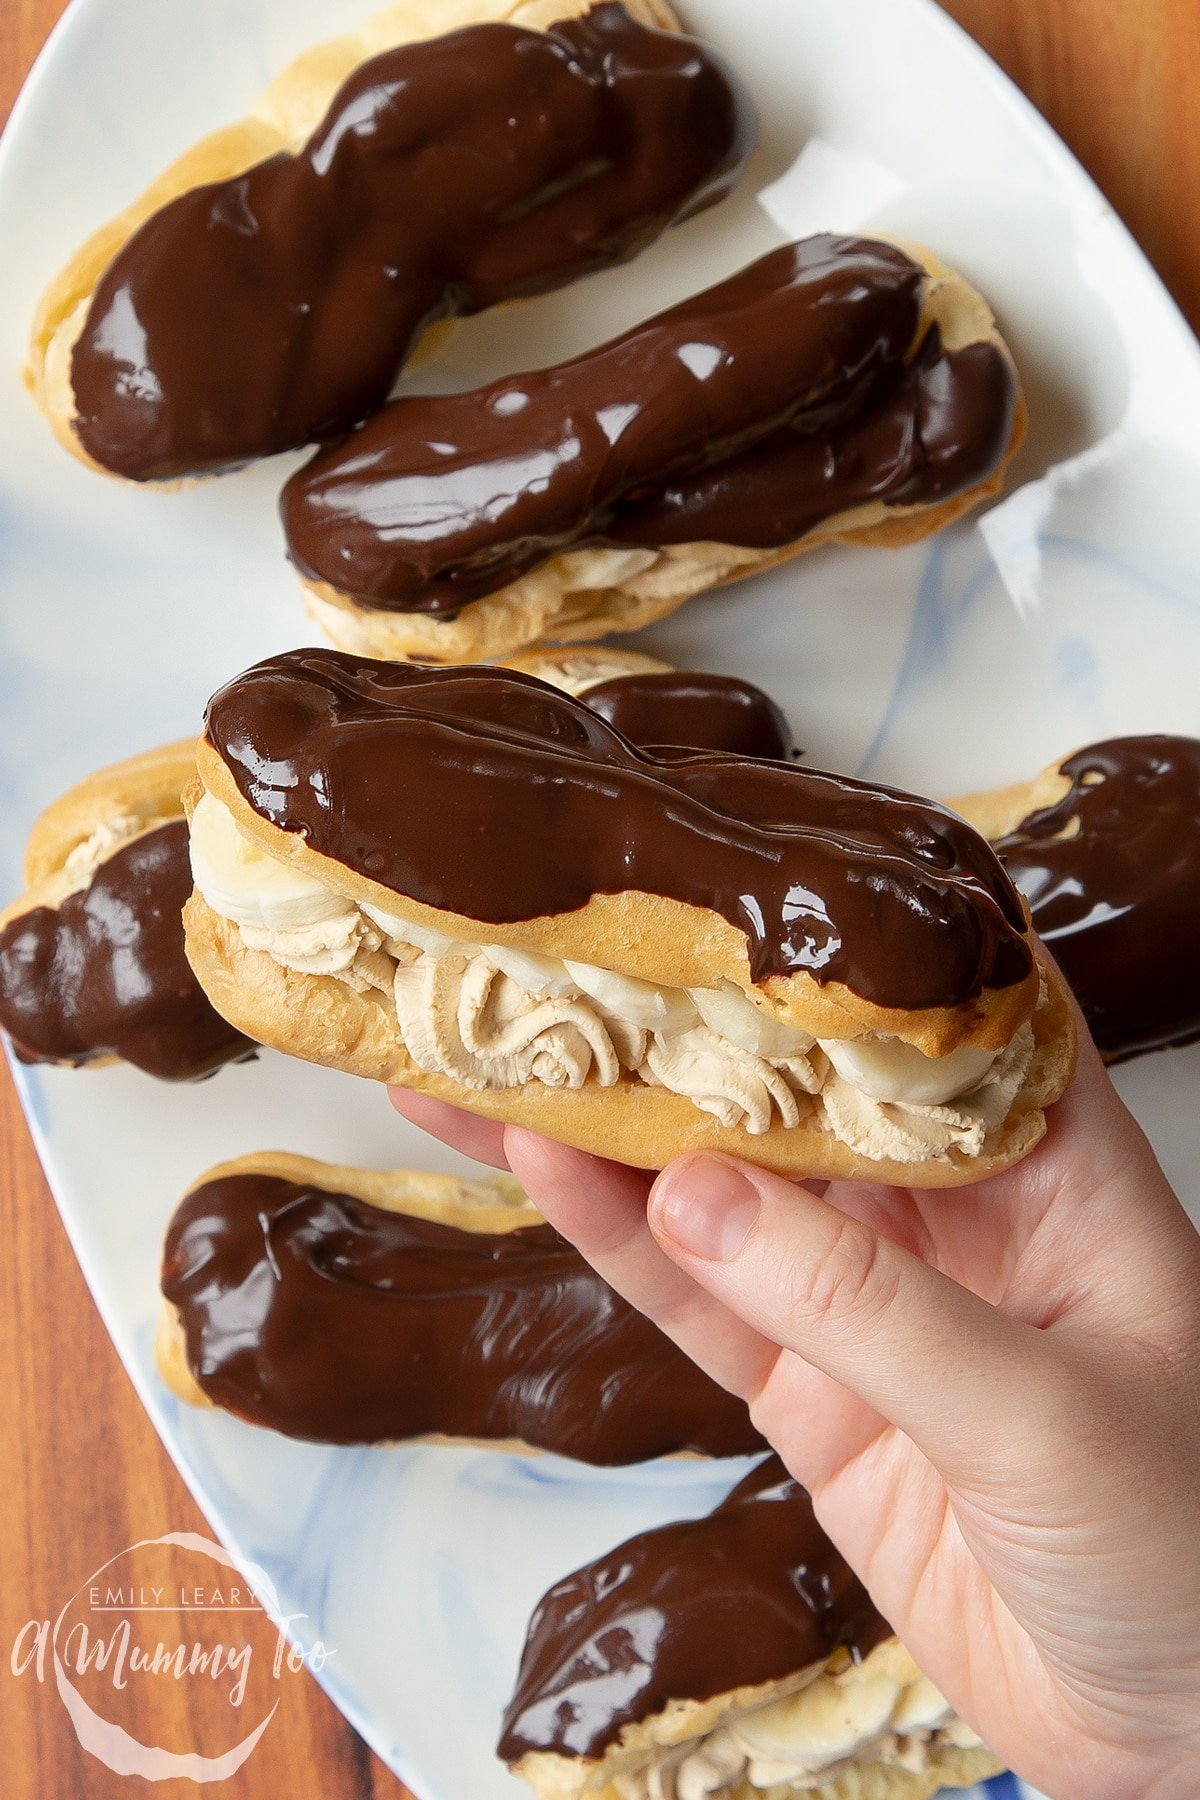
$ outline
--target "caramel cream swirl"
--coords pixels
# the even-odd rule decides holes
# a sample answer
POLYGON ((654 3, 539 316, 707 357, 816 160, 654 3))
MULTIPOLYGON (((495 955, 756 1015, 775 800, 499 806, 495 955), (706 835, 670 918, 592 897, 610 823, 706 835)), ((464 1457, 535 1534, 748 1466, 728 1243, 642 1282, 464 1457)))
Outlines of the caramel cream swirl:
POLYGON ((416 1064, 478 1090, 514 1088, 535 1081, 552 1088, 612 1087, 621 1079, 637 1079, 680 1095, 727 1126, 758 1137, 777 1123, 791 1129, 818 1109, 822 1123, 843 1143, 869 1158, 913 1160, 982 1152, 1022 1084, 1033 1054, 1033 1028, 1026 1022, 1001 1053, 967 1048, 935 1060, 896 1040, 825 1042, 763 1014, 733 985, 712 989, 661 988, 599 967, 538 956, 497 945, 461 943, 373 907, 365 909, 289 864, 283 864, 246 836, 222 801, 206 792, 192 817, 192 868, 197 887, 211 909, 237 926, 246 945, 301 973, 334 977, 360 992, 374 990, 394 1008, 398 1035, 416 1064))

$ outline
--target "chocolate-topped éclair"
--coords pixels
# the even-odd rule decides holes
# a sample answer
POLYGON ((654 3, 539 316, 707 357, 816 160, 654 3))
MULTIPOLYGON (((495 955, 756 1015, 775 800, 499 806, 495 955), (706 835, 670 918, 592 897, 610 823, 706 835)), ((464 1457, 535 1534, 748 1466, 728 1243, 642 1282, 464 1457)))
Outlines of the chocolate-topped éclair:
MULTIPOLYGON (((293 141, 289 130, 244 127, 248 157, 214 152, 214 179, 197 179, 205 146, 182 165, 191 175, 164 204, 161 192, 135 229, 110 227, 111 253, 95 272, 69 365, 73 433, 89 459, 114 474, 145 482, 211 472, 342 434, 381 405, 422 329, 432 321, 545 291, 633 256, 669 226, 724 196, 736 180, 755 138, 752 108, 715 52, 675 30, 654 30, 640 20, 663 14, 658 4, 575 6, 564 0, 564 16, 544 30, 507 22, 482 3, 475 22, 432 39, 419 13, 412 16, 417 42, 393 43, 349 72, 306 141, 293 141)), ((319 53, 296 65, 299 84, 319 68, 319 53)), ((404 12, 389 27, 403 36, 404 12)))
MULTIPOLYGON (((171 1383, 251 1421, 297 1438, 344 1443, 406 1441, 429 1436, 530 1446, 598 1465, 623 1465, 686 1451, 711 1457, 742 1454, 762 1446, 744 1404, 712 1381, 593 1272, 573 1248, 527 1207, 499 1207, 490 1182, 417 1175, 368 1176, 277 1157, 250 1157, 202 1179, 187 1195, 167 1228, 161 1285, 190 1379, 171 1383), (477 1223, 459 1198, 464 1188, 492 1201, 477 1223)), ((159 1350, 168 1378, 176 1364, 159 1350)))
POLYGON ((756 759, 787 760, 798 753, 787 717, 766 692, 749 681, 713 673, 680 670, 651 657, 605 645, 582 645, 562 650, 540 649, 510 660, 503 666, 532 675, 581 699, 635 746, 649 749, 671 745, 710 750, 756 759))
POLYGON ((931 257, 881 240, 822 234, 770 252, 741 272, 570 362, 500 380, 466 394, 406 397, 392 402, 345 441, 321 451, 286 483, 281 503, 288 552, 312 594, 315 616, 344 648, 358 647, 338 634, 377 634, 396 656, 448 661, 513 649, 503 633, 528 640, 534 618, 545 636, 597 635, 605 622, 626 629, 668 611, 608 617, 612 586, 646 602, 687 597, 670 575, 696 564, 693 590, 764 565, 825 536, 883 531, 883 541, 925 534, 992 489, 1022 430, 1020 388, 1011 359, 980 296, 931 257), (562 602, 559 612, 540 616, 547 587, 562 602))
POLYGON ((937 804, 816 770, 705 756, 665 763, 635 750, 585 704, 514 672, 475 668, 445 670, 385 665, 317 649, 270 657, 218 691, 208 705, 203 739, 256 817, 398 898, 475 922, 504 926, 577 912, 596 896, 639 891, 719 913, 742 937, 752 981, 803 973, 820 986, 835 982, 883 1009, 953 1009, 993 990, 1028 987, 1034 964, 1020 901, 988 845, 937 804))
POLYGON ((1086 747, 1050 768, 1032 783, 955 803, 993 838, 998 855, 1031 907, 1034 928, 1052 949, 1104 1057, 1111 1062, 1200 1038, 1200 965, 1192 949, 1195 920, 1200 909, 1200 740, 1160 734, 1112 738, 1086 747))
POLYGON ((915 1665, 814 1516, 811 1499, 773 1455, 751 1472, 712 1513, 641 1533, 557 1582, 540 1601, 530 1622, 516 1686, 504 1716, 498 1754, 542 1794, 601 1794, 608 1800, 700 1800, 721 1794, 787 1796, 834 1791, 826 1785, 857 1770, 872 1772, 871 1794, 922 1799, 943 1784, 964 1785, 996 1772, 999 1766, 915 1665))
POLYGON ((598 683, 586 693, 586 703, 629 741, 643 747, 675 745, 711 750, 754 759, 785 760, 792 751, 791 732, 778 706, 752 683, 719 675, 681 671, 673 674, 616 676, 598 683))
POLYGON ((501 379, 478 391, 396 400, 352 438, 318 455, 287 482, 281 502, 290 555, 303 573, 380 607, 452 613, 565 546, 602 542, 626 505, 651 504, 671 475, 717 467, 744 446, 787 428, 802 433, 842 426, 868 405, 877 386, 902 368, 921 322, 924 269, 897 247, 881 242, 822 236, 772 251, 739 273, 568 363, 501 379))
POLYGON ((708 540, 769 550, 796 542, 833 518, 874 502, 893 508, 926 506, 958 496, 993 475, 1011 444, 1019 390, 1011 362, 995 343, 984 341, 946 350, 938 325, 932 325, 914 356, 855 418, 817 433, 788 429, 717 465, 667 481, 659 492, 622 511, 607 540, 613 547, 681 544, 708 540))
POLYGON ((691 675, 682 671, 673 675, 615 675, 587 690, 587 704, 626 739, 650 749, 663 743, 679 743, 695 749, 781 762, 791 752, 792 734, 774 701, 752 683, 727 675, 691 675))
POLYGON ((231 682, 210 701, 190 806, 195 895, 185 912, 190 959, 218 1008, 279 1047, 378 1079, 397 1081, 652 1168, 685 1147, 743 1148, 771 1166, 895 1172, 925 1182, 961 1181, 1025 1152, 1043 1130, 1042 1107, 1069 1078, 1073 1039, 1059 988, 1037 968, 1020 900, 987 844, 946 810, 911 796, 789 764, 679 748, 639 751, 583 701, 518 671, 483 668, 440 670, 368 662, 326 650, 275 656, 231 682))
POLYGON ((0 1023, 21 1060, 81 1066, 123 1061, 166 1080, 192 1080, 209 1074, 223 1063, 250 1055, 253 1045, 214 1011, 185 957, 182 911, 191 890, 187 831, 178 794, 194 768, 194 745, 151 753, 93 777, 57 802, 36 826, 27 861, 27 892, 0 915, 0 1023))

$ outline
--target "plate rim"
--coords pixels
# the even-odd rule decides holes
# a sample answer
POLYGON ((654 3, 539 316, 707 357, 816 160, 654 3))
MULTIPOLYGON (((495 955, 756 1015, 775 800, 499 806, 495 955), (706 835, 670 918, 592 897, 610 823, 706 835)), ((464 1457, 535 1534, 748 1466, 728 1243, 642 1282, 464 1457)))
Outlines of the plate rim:
MULTIPOLYGON (((900 0, 903 5, 943 38, 1000 98, 1022 134, 1033 141, 1056 174, 1055 190, 1072 189, 1112 223, 1121 238, 1123 253, 1136 264, 1144 284, 1170 316, 1181 347, 1200 368, 1200 344, 1179 304, 1133 231, 1055 128, 1014 80, 964 26, 934 0, 900 0)), ((73 1253, 105 1330, 142 1407, 194 1503, 235 1558, 245 1558, 236 1532, 229 1528, 220 1499, 209 1492, 173 1430, 166 1396, 122 1346, 116 1309, 80 1241, 81 1220, 66 1191, 70 1184, 58 1176, 53 1138, 40 1097, 41 1070, 17 1062, 8 1043, 4 1043, 8 1065, 37 1154, 73 1253)), ((35 109, 50 71, 85 23, 100 22, 119 0, 69 0, 27 73, 0 134, 0 191, 7 183, 9 162, 26 131, 26 116, 35 109)), ((382 1722, 370 1714, 353 1689, 343 1684, 333 1664, 312 1676, 382 1763, 419 1795, 424 1785, 419 1772, 408 1766, 403 1747, 389 1741, 382 1722)), ((898 0, 853 0, 872 12, 898 0)), ((682 0, 679 9, 687 26, 688 0, 682 0)), ((0 585, 0 606, 8 603, 0 585)))

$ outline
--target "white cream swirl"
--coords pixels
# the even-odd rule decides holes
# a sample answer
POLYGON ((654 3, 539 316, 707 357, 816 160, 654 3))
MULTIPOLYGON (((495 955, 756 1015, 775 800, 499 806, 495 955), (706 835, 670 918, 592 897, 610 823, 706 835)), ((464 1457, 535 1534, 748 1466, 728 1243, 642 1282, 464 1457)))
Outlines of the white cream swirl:
POLYGON ((98 822, 88 836, 75 844, 63 862, 58 881, 66 892, 78 892, 89 886, 101 865, 115 849, 137 836, 167 822, 166 818, 144 820, 125 814, 117 814, 98 822))

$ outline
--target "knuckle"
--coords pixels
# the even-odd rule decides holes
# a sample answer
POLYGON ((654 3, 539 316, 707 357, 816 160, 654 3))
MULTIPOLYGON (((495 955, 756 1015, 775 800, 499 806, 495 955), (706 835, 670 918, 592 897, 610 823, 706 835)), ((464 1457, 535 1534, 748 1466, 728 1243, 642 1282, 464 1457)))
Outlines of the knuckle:
POLYGON ((885 1243, 868 1227, 851 1217, 841 1216, 827 1244, 818 1253, 801 1256, 794 1265, 792 1285, 796 1304, 814 1320, 868 1327, 886 1313, 898 1295, 899 1267, 885 1254, 885 1243))

